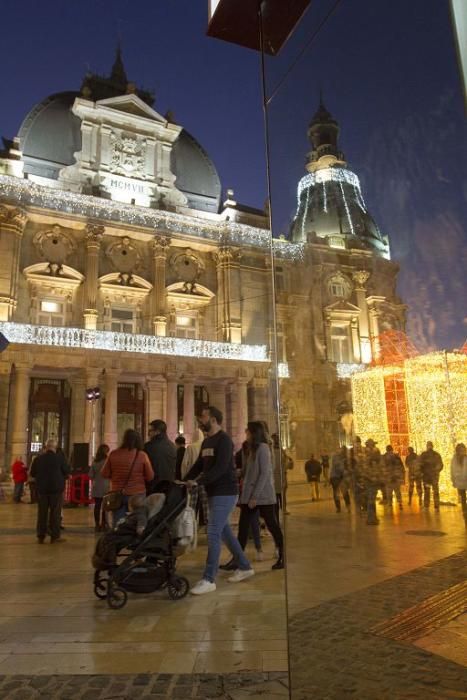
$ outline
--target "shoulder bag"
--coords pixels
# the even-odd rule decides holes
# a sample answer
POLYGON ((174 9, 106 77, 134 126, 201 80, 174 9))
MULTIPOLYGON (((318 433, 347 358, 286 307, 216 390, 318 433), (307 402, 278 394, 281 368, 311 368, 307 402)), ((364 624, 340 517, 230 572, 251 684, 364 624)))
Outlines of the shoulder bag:
POLYGON ((105 512, 111 512, 119 510, 123 506, 123 501, 124 491, 129 482, 135 463, 139 453, 139 450, 137 450, 130 469, 128 476, 124 485, 121 489, 113 491, 108 492, 103 498, 102 506, 105 512))

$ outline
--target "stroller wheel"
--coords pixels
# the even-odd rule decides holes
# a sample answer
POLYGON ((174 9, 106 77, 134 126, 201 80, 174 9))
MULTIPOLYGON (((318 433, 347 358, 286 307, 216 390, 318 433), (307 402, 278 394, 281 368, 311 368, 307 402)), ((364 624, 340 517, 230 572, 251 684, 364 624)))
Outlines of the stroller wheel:
POLYGON ((94 582, 94 593, 97 598, 102 599, 107 598, 108 588, 108 578, 104 577, 96 576, 94 582))
POLYGON ((127 601, 128 596, 125 590, 114 586, 109 588, 107 595, 107 602, 108 606, 112 609, 120 609, 124 607, 127 601))
POLYGON ((184 577, 174 577, 168 581, 167 585, 167 589, 169 597, 173 600, 179 600, 185 597, 189 591, 190 585, 188 580, 184 577))

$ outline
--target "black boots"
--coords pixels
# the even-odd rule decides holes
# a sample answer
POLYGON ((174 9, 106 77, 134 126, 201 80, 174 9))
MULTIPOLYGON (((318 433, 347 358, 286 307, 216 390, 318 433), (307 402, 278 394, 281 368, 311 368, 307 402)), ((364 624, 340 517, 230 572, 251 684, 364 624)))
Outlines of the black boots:
POLYGON ((275 564, 271 567, 273 571, 274 570, 279 570, 284 569, 284 565, 283 552, 279 551, 279 556, 275 564))

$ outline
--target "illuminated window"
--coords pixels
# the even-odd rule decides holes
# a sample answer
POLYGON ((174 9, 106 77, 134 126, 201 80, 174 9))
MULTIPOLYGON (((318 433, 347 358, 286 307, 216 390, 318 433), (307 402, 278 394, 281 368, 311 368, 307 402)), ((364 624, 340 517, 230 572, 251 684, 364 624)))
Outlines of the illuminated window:
POLYGON ((330 286, 329 286, 331 294, 336 297, 344 297, 345 295, 345 288, 343 283, 339 281, 335 280, 330 282, 330 286))
POLYGON ((133 309, 126 307, 112 307, 111 312, 111 331, 125 333, 133 333, 135 324, 134 313, 133 309))
POLYGON ((181 313, 176 315, 175 320, 175 336, 181 338, 196 339, 197 335, 197 327, 196 316, 191 314, 183 314, 181 313))
POLYGON ((348 363, 352 361, 350 349, 350 341, 349 326, 335 324, 333 323, 331 327, 331 360, 340 363, 348 363))
POLYGON ((328 239, 329 245, 334 248, 346 249, 345 248, 345 242, 343 238, 339 236, 329 236, 328 239))
POLYGON ((37 317, 37 321, 38 325, 61 327, 65 325, 65 303, 63 300, 51 299, 41 299, 39 310, 37 317))

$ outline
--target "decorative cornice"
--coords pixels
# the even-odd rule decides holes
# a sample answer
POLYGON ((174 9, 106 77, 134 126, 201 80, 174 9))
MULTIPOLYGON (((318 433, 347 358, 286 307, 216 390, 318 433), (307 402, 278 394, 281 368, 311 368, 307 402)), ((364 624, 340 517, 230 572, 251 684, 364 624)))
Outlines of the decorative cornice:
MULTIPOLYGON (((214 221, 197 217, 122 203, 89 195, 79 194, 56 188, 47 187, 22 179, 0 174, 0 183, 2 198, 7 201, 24 206, 33 206, 95 220, 114 222, 164 231, 169 235, 185 235, 217 242, 223 240, 231 245, 240 247, 249 246, 264 250, 270 248, 271 242, 270 231, 243 224, 219 219, 214 221)), ((282 258, 303 259, 305 246, 301 243, 292 243, 274 238, 273 245, 276 255, 282 258)))

